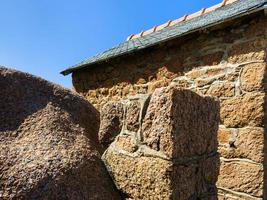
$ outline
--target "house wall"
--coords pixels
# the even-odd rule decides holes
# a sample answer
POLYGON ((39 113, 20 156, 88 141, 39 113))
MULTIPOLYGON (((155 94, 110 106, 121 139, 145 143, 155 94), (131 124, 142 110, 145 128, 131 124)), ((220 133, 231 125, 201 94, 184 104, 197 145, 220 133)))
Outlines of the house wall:
POLYGON ((217 27, 213 30, 207 30, 154 47, 84 70, 73 72, 73 83, 75 90, 84 96, 100 110, 106 102, 125 100, 137 94, 150 94, 157 88, 170 85, 174 87, 190 89, 201 95, 209 95, 218 97, 220 101, 220 127, 218 132, 219 152, 221 156, 220 161, 220 173, 217 183, 219 199, 262 199, 267 186, 264 182, 264 159, 266 164, 266 152, 264 157, 264 149, 267 140, 264 134, 265 98, 266 55, 267 37, 267 18, 261 13, 242 20, 229 23, 222 27, 217 27))

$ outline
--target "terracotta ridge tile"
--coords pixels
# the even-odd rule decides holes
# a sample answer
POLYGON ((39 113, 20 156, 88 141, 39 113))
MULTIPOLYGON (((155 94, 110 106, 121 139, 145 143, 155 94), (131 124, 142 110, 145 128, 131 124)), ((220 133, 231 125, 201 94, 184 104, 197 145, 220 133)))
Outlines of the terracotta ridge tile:
POLYGON ((228 5, 239 0, 224 0, 220 3, 215 5, 208 8, 203 8, 200 10, 196 12, 189 15, 187 15, 187 14, 179 18, 174 20, 170 20, 167 22, 163 24, 154 26, 153 28, 143 31, 139 33, 130 35, 127 39, 128 40, 130 40, 147 35, 152 33, 163 29, 167 27, 172 26, 181 22, 198 17, 210 12, 211 12, 226 5, 228 5))

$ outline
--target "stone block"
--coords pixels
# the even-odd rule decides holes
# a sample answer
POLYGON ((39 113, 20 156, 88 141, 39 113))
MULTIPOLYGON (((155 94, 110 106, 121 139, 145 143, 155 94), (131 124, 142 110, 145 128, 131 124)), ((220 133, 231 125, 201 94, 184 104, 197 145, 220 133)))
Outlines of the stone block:
POLYGON ((225 65, 219 65, 217 66, 207 67, 206 71, 206 75, 211 77, 214 76, 223 75, 229 71, 233 70, 229 67, 225 65))
POLYGON ((185 76, 191 79, 195 79, 201 77, 205 77, 206 73, 206 72, 207 71, 202 68, 198 69, 200 68, 195 68, 193 69, 184 75, 187 75, 185 76))
POLYGON ((155 89, 163 87, 168 86, 169 82, 169 80, 163 79, 164 80, 154 81, 149 83, 148 86, 148 93, 150 93, 150 94, 154 92, 155 90, 155 89))
POLYGON ((267 35, 267 31, 266 29, 267 25, 267 21, 266 18, 264 18, 259 20, 255 19, 255 21, 251 23, 250 24, 245 31, 245 35, 243 35, 247 38, 255 38, 257 36, 261 36, 265 35, 265 36, 267 35))
POLYGON ((264 90, 264 80, 266 65, 265 63, 252 63, 254 64, 250 64, 246 65, 242 71, 240 78, 241 86, 242 90, 249 92, 255 91, 258 90, 264 90))
POLYGON ((172 81, 170 85, 172 87, 183 89, 187 89, 187 88, 191 87, 192 83, 191 81, 187 80, 188 79, 183 76, 182 76, 180 77, 179 77, 173 80, 172 81))
POLYGON ((234 127, 255 126, 259 126, 259 127, 263 126, 264 122, 264 102, 265 94, 263 93, 258 92, 254 92, 252 93, 248 93, 241 96, 237 96, 229 99, 223 100, 221 102, 221 122, 227 127, 234 127))
MULTIPOLYGON (((219 102, 213 98, 207 97, 202 97, 191 91, 187 90, 180 90, 168 87, 155 90, 149 102, 145 98, 126 103, 127 110, 130 105, 134 108, 132 102, 138 102, 149 103, 147 108, 141 106, 146 112, 142 122, 142 126, 139 132, 132 132, 123 130, 120 134, 104 153, 102 158, 114 181, 118 189, 123 193, 125 198, 130 199, 174 199, 181 200, 196 199, 200 198, 205 199, 212 199, 216 193, 216 183, 219 171, 219 155, 216 153, 217 149, 216 135, 219 122, 219 102)), ((140 109, 136 109, 140 113, 140 109)))
POLYGON ((133 101, 129 101, 126 105, 126 112, 125 121, 126 129, 129 131, 133 132, 137 132, 140 127, 140 121, 141 103, 137 100, 131 100, 133 101))
POLYGON ((170 174, 172 164, 171 162, 158 158, 146 157, 142 157, 136 158, 124 155, 114 150, 109 148, 106 153, 102 157, 118 189, 122 191, 126 198, 139 199, 152 199, 152 195, 154 199, 170 199, 171 193, 171 189, 170 185, 171 183, 169 172, 170 174))
POLYGON ((233 63, 241 63, 248 62, 252 60, 256 61, 257 60, 264 60, 265 58, 265 53, 266 41, 262 39, 256 39, 254 40, 248 41, 240 43, 234 44, 230 50, 229 49, 229 53, 228 62, 233 63))
POLYGON ((226 158, 242 158, 249 159, 255 162, 262 163, 263 163, 264 157, 264 129, 262 128, 250 127, 245 127, 247 128, 234 129, 220 128, 218 132, 219 149, 220 155, 226 158))
POLYGON ((199 155, 216 150, 217 146, 217 134, 216 134, 218 126, 219 110, 219 103, 213 97, 202 97, 193 92, 187 90, 171 89, 167 87, 158 89, 153 93, 147 112, 143 121, 142 132, 144 140, 143 142, 154 150, 163 152, 168 156, 173 158, 183 156, 199 155))
POLYGON ((219 160, 217 156, 199 162, 202 164, 196 164, 176 165, 173 161, 154 156, 144 157, 146 156, 134 156, 134 154, 127 155, 116 149, 112 146, 110 146, 103 156, 102 158, 119 190, 123 193, 125 198, 130 199, 149 199, 168 200, 172 199, 177 200, 184 200, 202 198, 206 197, 208 199, 216 193, 215 184, 218 174, 218 168, 215 167, 219 160))
POLYGON ((235 88, 234 83, 228 82, 214 82, 210 87, 207 92, 206 94, 209 95, 219 97, 230 97, 234 96, 235 92, 235 88))
POLYGON ((138 146, 137 142, 133 136, 134 135, 119 135, 116 139, 115 143, 116 143, 117 148, 122 150, 125 151, 132 153, 136 151, 137 151, 138 147, 138 146))
POLYGON ((220 167, 220 172, 217 184, 218 187, 229 189, 238 192, 240 192, 248 194, 252 196, 258 197, 262 197, 263 193, 263 183, 264 177, 263 179, 264 173, 263 166, 259 164, 249 163, 250 162, 234 161, 223 161, 222 159, 220 167))
POLYGON ((219 145, 223 146, 227 146, 227 147, 231 145, 235 141, 236 135, 234 134, 234 130, 238 131, 237 129, 233 129, 220 127, 218 131, 218 139, 219 145))
POLYGON ((119 193, 115 188, 101 159, 100 148, 97 135, 99 127, 99 113, 90 103, 80 96, 64 88, 28 74, 13 70, 0 67, 0 141, 0 200, 17 199, 90 199, 115 200, 120 199, 119 193))

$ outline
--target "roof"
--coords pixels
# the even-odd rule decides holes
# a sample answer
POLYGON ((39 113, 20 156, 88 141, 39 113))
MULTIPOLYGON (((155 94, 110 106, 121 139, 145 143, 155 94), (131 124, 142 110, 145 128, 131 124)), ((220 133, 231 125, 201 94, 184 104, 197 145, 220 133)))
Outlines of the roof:
POLYGON ((209 8, 203 9, 200 11, 191 15, 185 15, 184 17, 170 22, 170 21, 158 27, 161 28, 153 28, 135 35, 130 36, 127 41, 124 42, 97 55, 83 61, 61 72, 62 75, 67 75, 77 70, 81 69, 86 68, 99 63, 108 61, 111 59, 144 49, 170 40, 193 32, 201 29, 210 27, 229 20, 261 10, 267 8, 267 0, 230 0, 226 1, 224 0, 222 3, 209 8))
POLYGON ((222 2, 218 4, 208 8, 203 8, 197 12, 192 14, 188 15, 187 14, 179 18, 174 20, 170 20, 167 22, 161 25, 157 25, 150 29, 145 31, 143 31, 137 34, 133 34, 128 37, 127 40, 131 40, 137 38, 142 37, 144 36, 160 30, 167 27, 172 26, 181 22, 192 19, 193 18, 201 16, 217 9, 221 7, 223 7, 236 1, 238 0, 223 0, 222 2))

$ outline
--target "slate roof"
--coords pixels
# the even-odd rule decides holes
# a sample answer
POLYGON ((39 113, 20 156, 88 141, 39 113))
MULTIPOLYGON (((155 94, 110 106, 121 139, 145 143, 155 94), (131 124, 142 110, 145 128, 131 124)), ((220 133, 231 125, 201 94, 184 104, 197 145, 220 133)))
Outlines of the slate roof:
POLYGON ((137 51, 170 40, 198 30, 212 26, 226 21, 235 18, 261 10, 267 8, 267 0, 238 0, 236 1, 232 0, 231 3, 224 6, 221 6, 214 10, 205 14, 201 14, 197 16, 190 19, 181 21, 171 26, 165 27, 161 29, 145 35, 141 34, 137 37, 133 38, 129 38, 129 40, 122 43, 97 55, 83 61, 61 72, 61 74, 66 75, 70 74, 74 71, 88 67, 98 63, 105 62, 111 59, 137 51))

